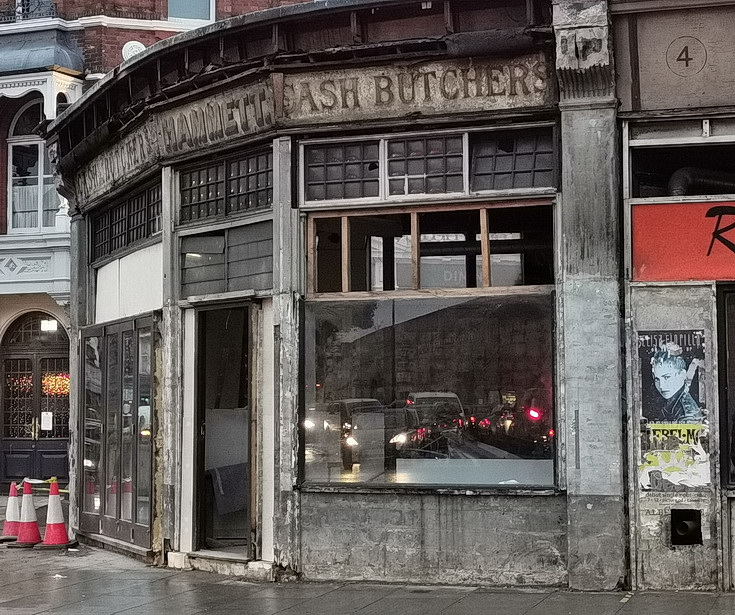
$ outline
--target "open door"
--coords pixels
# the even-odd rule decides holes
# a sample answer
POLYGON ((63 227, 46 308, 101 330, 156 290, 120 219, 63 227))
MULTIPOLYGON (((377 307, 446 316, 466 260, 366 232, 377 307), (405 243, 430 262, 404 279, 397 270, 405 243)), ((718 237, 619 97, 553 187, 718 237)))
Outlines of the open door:
POLYGON ((236 554, 250 558, 250 433, 250 387, 249 370, 250 326, 249 309, 245 306, 202 310, 198 312, 198 341, 197 345, 199 448, 198 499, 200 512, 197 535, 197 547, 236 554))

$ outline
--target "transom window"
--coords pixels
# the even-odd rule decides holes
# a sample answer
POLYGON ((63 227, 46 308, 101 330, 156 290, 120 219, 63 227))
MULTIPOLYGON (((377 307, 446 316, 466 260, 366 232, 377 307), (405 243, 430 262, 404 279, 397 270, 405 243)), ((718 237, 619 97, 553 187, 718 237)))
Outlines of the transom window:
POLYGON ((309 218, 309 253, 316 256, 309 261, 309 289, 310 293, 335 292, 413 290, 431 288, 480 288, 484 287, 553 284, 553 224, 552 205, 532 201, 522 205, 462 207, 454 206, 407 208, 401 213, 383 209, 346 212, 314 213, 309 218))
POLYGON ((9 226, 11 230, 21 232, 38 231, 55 227, 60 200, 55 188, 53 177, 45 143, 38 135, 33 134, 33 130, 43 120, 42 101, 36 100, 24 106, 13 121, 8 139, 9 181, 9 226))
POLYGON ((161 231, 161 187, 159 183, 143 188, 92 218, 92 261, 97 260, 112 254, 153 236, 161 231))
POLYGON ((271 149, 260 151, 221 160, 203 165, 183 169, 179 176, 181 205, 180 206, 180 223, 185 223, 200 220, 227 216, 271 207, 273 202, 273 162, 271 149))
POLYGON ((556 169, 553 127, 542 127, 473 133, 469 132, 382 138, 372 140, 304 144, 303 149, 303 200, 306 204, 335 201, 386 200, 422 198, 429 196, 462 195, 502 190, 550 189, 556 186, 556 169))

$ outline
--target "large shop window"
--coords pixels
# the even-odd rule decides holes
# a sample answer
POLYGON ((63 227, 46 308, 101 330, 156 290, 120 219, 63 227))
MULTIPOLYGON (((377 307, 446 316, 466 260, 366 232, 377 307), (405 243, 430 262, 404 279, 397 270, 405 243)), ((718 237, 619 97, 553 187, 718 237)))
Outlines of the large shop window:
POLYGON ((553 321, 554 302, 552 290, 544 292, 502 296, 486 295, 334 301, 310 301, 306 303, 305 394, 305 480, 314 483, 356 483, 372 485, 513 486, 552 486, 554 482, 553 321))
POLYGON ((60 198, 56 191, 46 145, 33 131, 43 120, 42 100, 27 104, 14 119, 8 140, 10 168, 9 197, 9 213, 10 229, 17 231, 37 231, 55 227, 60 198))
POLYGON ((152 382, 153 332, 151 318, 145 318, 100 328, 94 327, 84 331, 82 349, 83 385, 83 408, 81 414, 81 495, 81 529, 93 533, 99 533, 147 547, 150 543, 152 479, 153 397, 152 382))
POLYGON ((356 141, 305 144, 303 151, 303 202, 308 205, 343 201, 407 200, 435 196, 482 194, 488 192, 555 188, 557 181, 554 128, 550 126, 481 132, 468 132, 371 139, 356 141))
POLYGON ((106 209, 101 213, 94 215, 91 220, 92 244, 92 260, 95 261, 122 251, 154 236, 161 232, 161 216, 162 210, 161 189, 160 182, 135 191, 132 195, 121 200, 106 209))

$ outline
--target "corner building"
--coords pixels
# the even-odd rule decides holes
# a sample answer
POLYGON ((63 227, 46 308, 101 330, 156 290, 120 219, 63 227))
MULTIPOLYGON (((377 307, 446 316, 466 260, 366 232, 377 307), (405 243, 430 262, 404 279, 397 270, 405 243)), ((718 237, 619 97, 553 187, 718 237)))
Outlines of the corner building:
POLYGON ((610 589, 628 582, 621 308, 618 133, 607 3, 431 1, 336 1, 299 4, 237 17, 156 43, 107 75, 50 125, 47 134, 61 192, 69 199, 72 222, 72 320, 73 375, 72 526, 80 536, 159 562, 269 579, 292 571, 308 579, 352 579, 492 585, 555 585, 583 589, 610 589))

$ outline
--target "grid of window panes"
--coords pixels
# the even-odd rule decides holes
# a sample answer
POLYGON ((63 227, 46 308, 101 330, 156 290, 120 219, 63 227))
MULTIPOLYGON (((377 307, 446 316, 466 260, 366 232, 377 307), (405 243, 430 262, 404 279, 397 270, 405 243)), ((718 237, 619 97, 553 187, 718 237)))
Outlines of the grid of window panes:
POLYGON ((241 212, 258 208, 270 207, 273 202, 273 164, 271 151, 264 151, 258 154, 227 161, 227 213, 241 212))
POLYGON ((387 144, 389 195, 460 193, 464 191, 463 178, 463 140, 461 134, 442 137, 399 139, 390 139, 387 144))
POLYGON ((369 141, 362 143, 337 143, 326 145, 312 145, 305 148, 305 192, 307 201, 315 201, 339 199, 350 199, 378 197, 380 185, 379 166, 379 141, 369 141))
POLYGON ((506 131, 473 135, 471 142, 471 157, 472 161, 471 180, 471 189, 474 191, 545 187, 554 186, 554 154, 553 133, 551 129, 534 129, 528 130, 506 131))
POLYGON ((225 214, 225 194, 224 162, 219 162, 205 167, 184 171, 180 175, 180 222, 186 222, 225 214))
POLYGON ((161 231, 161 210, 162 206, 160 185, 153 185, 135 193, 131 196, 92 218, 92 259, 97 260, 152 236, 161 231))

